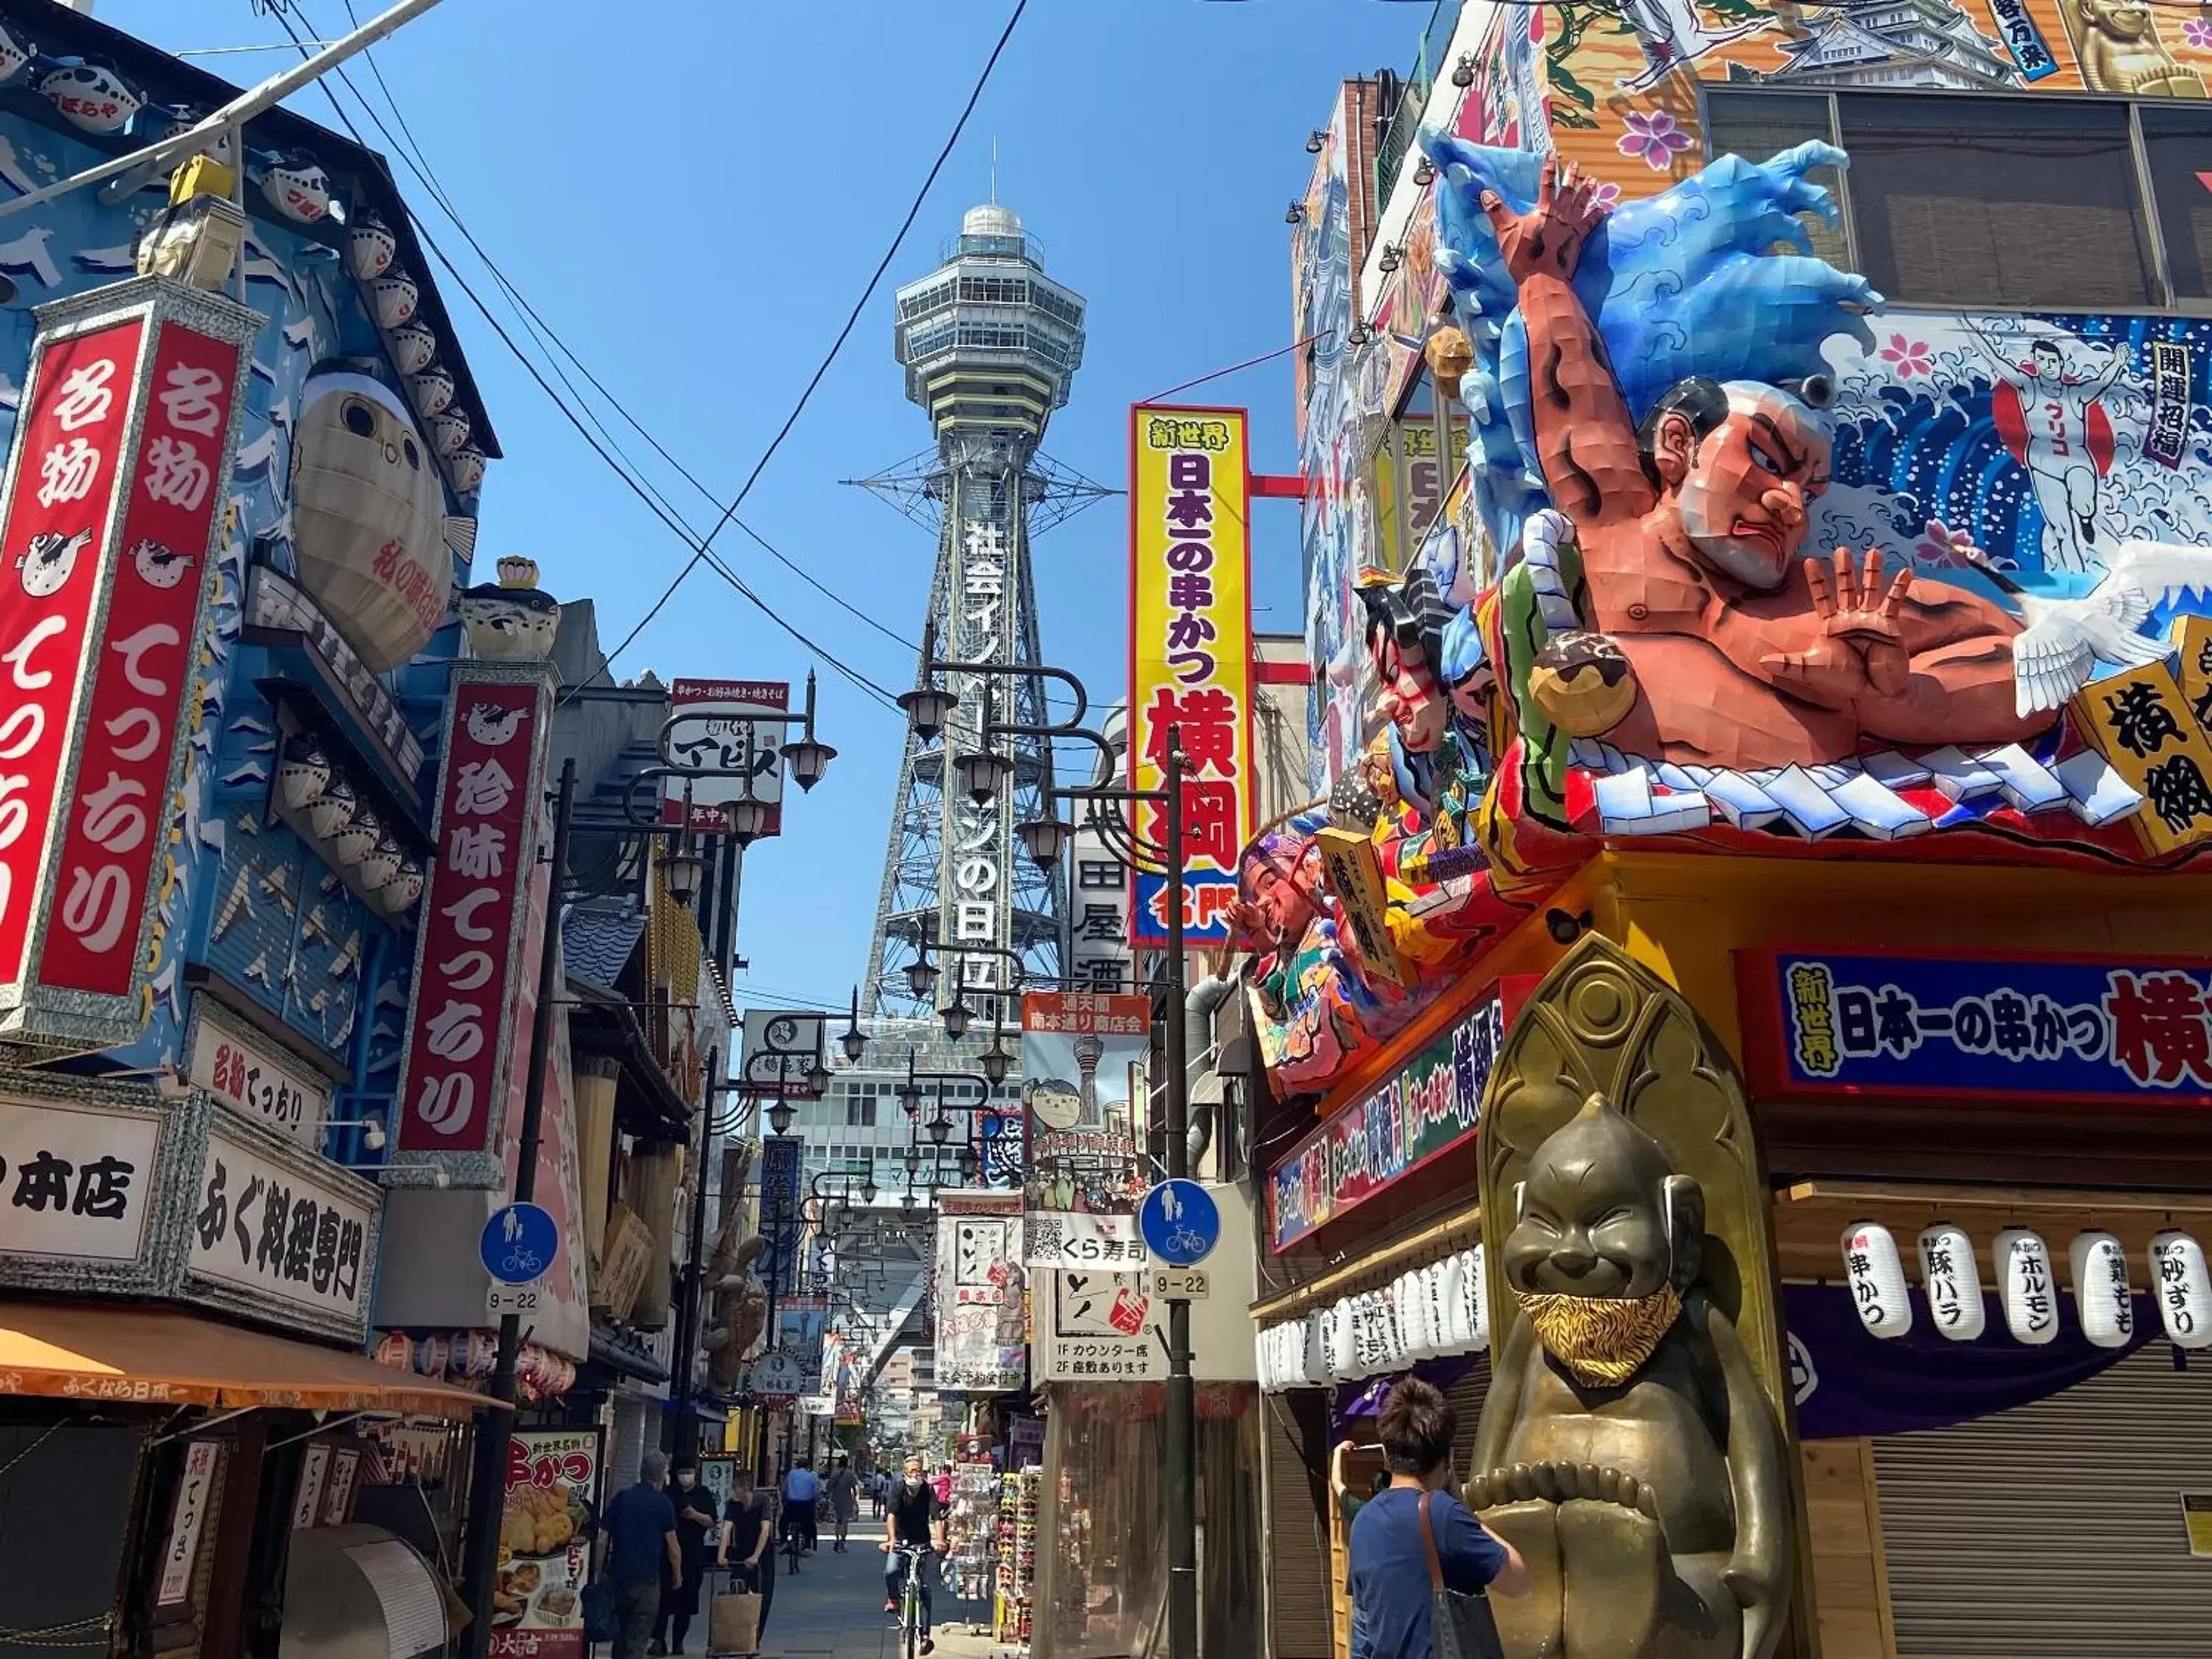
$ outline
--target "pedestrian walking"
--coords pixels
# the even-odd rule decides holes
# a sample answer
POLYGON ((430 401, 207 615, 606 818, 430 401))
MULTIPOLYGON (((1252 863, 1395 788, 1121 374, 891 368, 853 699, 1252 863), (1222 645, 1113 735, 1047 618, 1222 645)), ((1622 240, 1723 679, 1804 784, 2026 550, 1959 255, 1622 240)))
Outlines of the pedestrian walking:
POLYGON ((684 1576, 675 1508, 664 1489, 668 1477, 668 1458, 658 1450, 647 1450, 641 1460, 641 1480, 618 1493, 607 1508, 604 1526, 609 1538, 607 1576, 613 1587, 620 1628, 614 1642, 615 1659, 644 1659, 658 1620, 664 1584, 678 1583, 684 1576))
POLYGON ((947 1509, 951 1506, 953 1477, 952 1465, 948 1462, 940 1464, 939 1471, 930 1482, 940 1509, 947 1509))
POLYGON ((1492 1586, 1502 1595, 1516 1597, 1529 1593, 1529 1574, 1516 1550, 1492 1534, 1450 1491, 1450 1452, 1457 1426, 1455 1411, 1436 1388, 1414 1377, 1398 1382, 1386 1400, 1377 1425, 1391 1481, 1359 1509, 1352 1524, 1349 1549, 1352 1601, 1352 1659, 1430 1659, 1437 1649, 1434 1618, 1438 1589, 1478 1597, 1492 1586))
POLYGON ((839 1454, 830 1474, 823 1484, 825 1495, 830 1502, 835 1532, 834 1553, 846 1553, 848 1528, 858 1516, 858 1480, 850 1468, 848 1455, 839 1454))
POLYGON ((699 1612, 700 1589, 709 1557, 709 1534, 717 1524, 713 1496, 699 1486, 696 1468, 686 1467, 677 1471, 673 1498, 681 1564, 680 1577, 662 1595, 655 1638, 648 1652, 654 1655, 684 1655, 690 1626, 699 1612))
POLYGON ((756 1643, 763 1644, 776 1577, 772 1523, 768 1497, 757 1491, 753 1474, 741 1468, 733 1474, 731 1495, 724 1510, 725 1526, 717 1552, 717 1566, 730 1569, 732 1587, 747 1589, 760 1597, 756 1643))
POLYGON ((884 1518, 889 1477, 884 1470, 874 1470, 867 1479, 872 1506, 872 1518, 879 1521, 884 1518))

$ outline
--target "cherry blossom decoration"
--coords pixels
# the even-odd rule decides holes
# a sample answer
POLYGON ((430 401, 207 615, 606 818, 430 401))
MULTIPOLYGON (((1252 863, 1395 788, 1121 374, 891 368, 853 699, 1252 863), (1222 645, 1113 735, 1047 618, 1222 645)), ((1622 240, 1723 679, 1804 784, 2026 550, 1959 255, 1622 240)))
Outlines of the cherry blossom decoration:
POLYGON ((1676 155, 1692 148, 1692 137, 1678 127, 1670 113, 1663 110, 1627 112, 1623 119, 1626 131, 1616 142, 1616 149, 1624 155, 1641 159, 1654 171, 1664 172, 1670 167, 1676 155))

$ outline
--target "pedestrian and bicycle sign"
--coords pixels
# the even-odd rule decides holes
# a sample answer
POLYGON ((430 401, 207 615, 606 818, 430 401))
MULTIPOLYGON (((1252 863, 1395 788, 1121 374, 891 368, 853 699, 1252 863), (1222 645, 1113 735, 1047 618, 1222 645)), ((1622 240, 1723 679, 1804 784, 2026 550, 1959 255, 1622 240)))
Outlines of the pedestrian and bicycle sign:
POLYGON ((1211 1195, 1197 1182, 1185 1179, 1171 1179, 1153 1187, 1146 1194, 1139 1210, 1140 1231, 1149 1251, 1160 1262, 1170 1267, 1188 1267, 1204 1260, 1218 1243, 1221 1228, 1219 1212, 1211 1195))
POLYGON ((489 1217, 480 1237, 479 1253, 483 1266, 494 1279, 506 1285, 530 1285, 542 1279, 553 1265, 559 1251, 559 1231, 550 1212, 534 1203, 517 1202, 502 1206, 489 1217))

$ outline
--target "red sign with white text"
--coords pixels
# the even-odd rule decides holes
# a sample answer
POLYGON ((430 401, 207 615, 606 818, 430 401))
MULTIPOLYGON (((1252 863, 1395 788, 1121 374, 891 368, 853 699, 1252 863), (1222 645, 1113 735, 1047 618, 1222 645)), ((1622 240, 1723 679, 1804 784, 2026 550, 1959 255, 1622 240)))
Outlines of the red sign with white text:
POLYGON ((89 623, 96 610, 115 492, 146 322, 137 318, 42 347, 35 363, 0 539, 0 985, 24 981, 32 918, 52 832, 56 800, 70 746, 72 719, 89 623))
POLYGON ((190 678, 242 348, 169 320, 159 327, 140 443, 130 463, 121 530, 110 560, 108 610, 90 676, 90 716, 73 797, 66 810, 55 913, 38 968, 40 983, 106 995, 127 996, 139 956, 140 925, 167 818, 173 738, 190 678))
POLYGON ((412 1022, 400 1084, 400 1149, 451 1153, 488 1152, 497 1144, 514 1031, 521 951, 516 926, 535 860, 541 728, 546 717, 542 683, 474 678, 457 672, 449 707, 436 826, 437 854, 423 904, 414 987, 412 1022))

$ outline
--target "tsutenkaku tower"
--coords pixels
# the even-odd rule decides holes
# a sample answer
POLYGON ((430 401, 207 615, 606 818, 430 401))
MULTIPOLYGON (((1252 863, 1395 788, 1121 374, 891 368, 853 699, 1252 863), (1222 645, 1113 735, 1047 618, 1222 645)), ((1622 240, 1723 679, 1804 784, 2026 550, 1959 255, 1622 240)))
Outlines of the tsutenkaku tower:
MULTIPOLYGON (((1044 275, 1042 250, 1012 210, 994 204, 969 210, 939 269, 896 293, 896 356, 906 370, 906 395, 929 412, 936 446, 902 473, 861 481, 939 532, 928 605, 941 658, 1034 665, 1041 661, 1030 538, 1104 491, 1046 461, 1037 448, 1052 412, 1064 404, 1084 350, 1084 300, 1044 275)), ((947 781, 951 758, 979 748, 987 698, 998 720, 1038 726, 1047 722, 1043 681, 955 674, 943 683, 960 698, 946 733, 927 745, 908 732, 895 794, 868 976, 872 1006, 878 1016, 928 1013, 932 1000, 912 996, 905 972, 923 938, 937 942, 931 958, 944 970, 933 1000, 949 1004, 957 969, 972 1012, 988 1018, 988 991, 1007 983, 1008 949, 1047 981, 1064 972, 1066 915, 1058 883, 1017 847, 1015 823, 1042 816, 1048 757, 1035 739, 997 739, 1017 763, 1013 785, 984 809, 947 781), (959 957, 961 944, 992 948, 959 957)))

